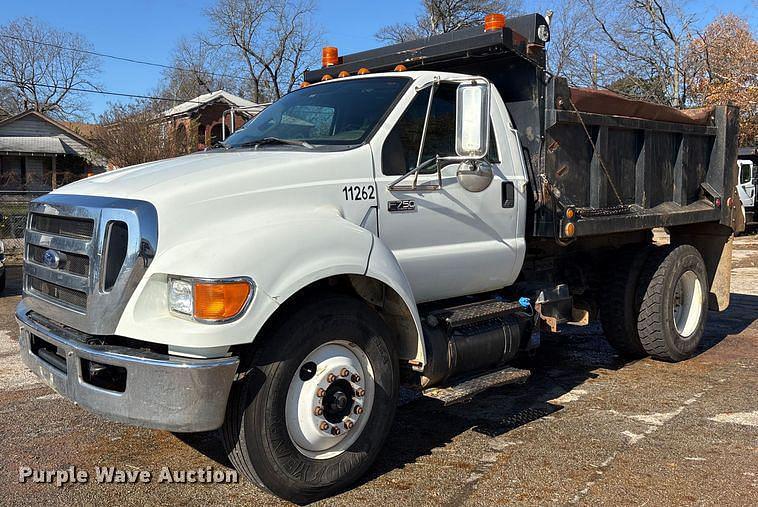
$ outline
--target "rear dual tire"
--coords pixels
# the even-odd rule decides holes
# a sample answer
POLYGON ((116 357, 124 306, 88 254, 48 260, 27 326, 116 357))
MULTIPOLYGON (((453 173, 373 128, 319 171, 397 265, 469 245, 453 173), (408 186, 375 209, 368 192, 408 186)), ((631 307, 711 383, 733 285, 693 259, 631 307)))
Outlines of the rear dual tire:
POLYGON ((376 458, 391 427, 397 402, 399 382, 397 353, 388 328, 379 315, 359 300, 334 295, 306 305, 291 316, 257 347, 245 378, 233 386, 222 434, 228 456, 236 469, 259 486, 283 498, 298 503, 308 503, 340 492, 361 477, 376 458))
POLYGON ((648 355, 660 360, 679 361, 689 358, 695 353, 701 341, 707 316, 707 302, 708 288, 705 264, 699 252, 692 245, 681 245, 623 252, 608 275, 607 297, 602 298, 600 315, 606 337, 621 355, 631 358, 639 358, 648 355))

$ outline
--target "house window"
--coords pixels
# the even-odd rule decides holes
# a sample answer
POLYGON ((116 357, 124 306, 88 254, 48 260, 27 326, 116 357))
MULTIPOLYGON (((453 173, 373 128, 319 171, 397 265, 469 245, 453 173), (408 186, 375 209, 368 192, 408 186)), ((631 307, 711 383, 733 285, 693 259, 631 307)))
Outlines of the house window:
POLYGON ((0 159, 0 188, 4 190, 23 190, 25 181, 24 172, 24 158, 19 156, 2 156, 0 159))

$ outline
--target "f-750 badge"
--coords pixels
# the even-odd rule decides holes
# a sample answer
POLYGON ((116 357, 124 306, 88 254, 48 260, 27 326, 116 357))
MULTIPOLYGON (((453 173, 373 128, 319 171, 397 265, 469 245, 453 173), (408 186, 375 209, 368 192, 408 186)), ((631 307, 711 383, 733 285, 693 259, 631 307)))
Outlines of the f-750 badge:
POLYGON ((416 210, 416 206, 415 201, 411 200, 398 200, 394 201, 388 201, 388 212, 411 212, 416 210))

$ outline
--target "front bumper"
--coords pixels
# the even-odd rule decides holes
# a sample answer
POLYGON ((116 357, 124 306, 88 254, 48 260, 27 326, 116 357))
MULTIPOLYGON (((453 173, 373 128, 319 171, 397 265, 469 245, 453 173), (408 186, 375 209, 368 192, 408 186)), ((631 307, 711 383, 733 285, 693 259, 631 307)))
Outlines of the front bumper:
POLYGON ((218 428, 223 422, 228 396, 239 362, 237 357, 214 359, 194 359, 177 357, 128 347, 86 344, 86 337, 70 328, 59 326, 43 318, 34 318, 22 300, 16 310, 16 318, 20 328, 20 352, 23 361, 29 369, 60 394, 87 409, 110 419, 134 425, 180 432, 207 431, 218 428), (85 370, 87 361, 125 369, 125 386, 121 392, 96 386, 87 381, 85 370), (32 343, 44 343, 57 348, 57 356, 54 361, 44 359, 52 354, 35 353, 32 343))

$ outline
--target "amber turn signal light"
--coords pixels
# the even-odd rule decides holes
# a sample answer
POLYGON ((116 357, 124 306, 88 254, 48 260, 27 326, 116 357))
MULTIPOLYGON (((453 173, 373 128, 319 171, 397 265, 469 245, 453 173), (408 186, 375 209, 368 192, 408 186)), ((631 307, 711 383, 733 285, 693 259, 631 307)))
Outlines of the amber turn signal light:
POLYGON ((233 281, 211 282, 194 282, 194 317, 199 320, 208 321, 224 321, 236 317, 246 306, 251 295, 251 285, 248 281, 240 280, 233 281))
POLYGON ((564 232, 565 236, 569 237, 573 237, 575 233, 575 224, 572 222, 570 222, 565 224, 564 228, 564 232))
POLYGON ((506 20, 505 15, 497 13, 492 13, 485 16, 485 32, 500 30, 504 28, 506 24, 506 20))

